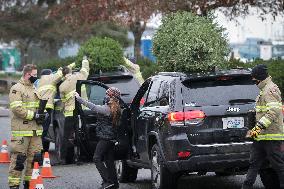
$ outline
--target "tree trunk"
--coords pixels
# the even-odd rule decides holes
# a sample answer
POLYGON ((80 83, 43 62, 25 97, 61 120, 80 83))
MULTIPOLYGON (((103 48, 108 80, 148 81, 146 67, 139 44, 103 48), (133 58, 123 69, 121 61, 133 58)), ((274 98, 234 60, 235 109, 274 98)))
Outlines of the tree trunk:
POLYGON ((25 66, 24 65, 28 64, 28 51, 31 41, 32 40, 27 39, 29 40, 24 40, 19 42, 18 47, 20 49, 21 55, 21 64, 19 68, 20 69, 21 69, 25 66))
POLYGON ((49 53, 49 57, 53 59, 56 58, 60 57, 59 56, 58 53, 59 47, 58 49, 58 44, 55 42, 51 43, 50 42, 48 47, 49 47, 48 51, 49 53))
POLYGON ((21 69, 25 66, 24 65, 28 64, 28 47, 26 46, 22 46, 21 48, 20 46, 21 58, 21 64, 19 68, 20 69, 21 69))
POLYGON ((141 56, 141 39, 142 35, 145 30, 146 26, 146 22, 145 21, 142 25, 141 22, 142 21, 137 21, 135 22, 130 25, 130 29, 134 36, 134 55, 136 62, 141 56))

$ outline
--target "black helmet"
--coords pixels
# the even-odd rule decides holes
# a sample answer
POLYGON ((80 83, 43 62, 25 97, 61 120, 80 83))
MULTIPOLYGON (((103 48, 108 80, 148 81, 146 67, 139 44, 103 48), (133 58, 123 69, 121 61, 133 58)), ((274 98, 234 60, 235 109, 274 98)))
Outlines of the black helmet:
POLYGON ((268 76, 268 69, 266 65, 261 64, 256 66, 252 69, 251 76, 254 78, 261 81, 265 80, 268 76))
POLYGON ((43 69, 41 72, 41 76, 45 75, 49 75, 53 72, 52 71, 51 69, 43 69))

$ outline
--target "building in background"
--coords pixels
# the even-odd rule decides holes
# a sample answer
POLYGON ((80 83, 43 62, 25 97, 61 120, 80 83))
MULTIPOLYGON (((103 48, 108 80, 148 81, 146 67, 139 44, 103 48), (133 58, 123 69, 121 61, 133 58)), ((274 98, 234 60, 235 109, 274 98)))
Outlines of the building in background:
POLYGON ((263 60, 268 60, 272 59, 273 55, 273 54, 272 50, 273 46, 272 42, 266 41, 260 41, 258 45, 259 45, 259 49, 260 53, 259 51, 260 56, 259 58, 263 60))
POLYGON ((260 38, 247 38, 244 43, 234 43, 230 44, 231 48, 231 53, 232 51, 234 59, 239 59, 244 62, 252 61, 256 59, 268 60, 273 59, 284 59, 284 42, 280 43, 275 41, 267 41, 260 38))
POLYGON ((20 66, 21 58, 20 53, 15 47, 0 45, 0 70, 3 71, 11 73, 16 71, 20 66))

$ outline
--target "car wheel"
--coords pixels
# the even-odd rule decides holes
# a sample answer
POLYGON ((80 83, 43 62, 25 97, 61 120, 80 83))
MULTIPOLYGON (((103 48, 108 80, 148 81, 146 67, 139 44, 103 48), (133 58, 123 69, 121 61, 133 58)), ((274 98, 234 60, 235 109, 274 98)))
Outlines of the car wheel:
POLYGON ((117 160, 116 163, 116 169, 119 181, 121 182, 119 183, 124 183, 133 182, 137 179, 138 169, 136 168, 131 167, 127 164, 126 160, 117 160))
POLYGON ((74 163, 74 159, 75 155, 74 147, 71 147, 67 148, 67 151, 65 159, 66 164, 70 164, 74 163))
POLYGON ((265 169, 261 169, 259 173, 260 175, 260 177, 262 182, 265 187, 265 189, 279 189, 280 187, 280 183, 277 172, 271 168, 267 168, 265 169))
POLYGON ((151 153, 151 177, 152 189, 172 189, 176 188, 178 178, 177 175, 172 173, 167 169, 162 161, 158 145, 155 144, 152 148, 151 153))

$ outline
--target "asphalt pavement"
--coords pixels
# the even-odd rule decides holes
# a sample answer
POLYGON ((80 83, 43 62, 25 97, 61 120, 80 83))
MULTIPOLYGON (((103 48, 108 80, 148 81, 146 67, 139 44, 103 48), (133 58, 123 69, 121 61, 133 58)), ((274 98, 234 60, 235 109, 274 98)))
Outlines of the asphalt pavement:
MULTIPOLYGON (((97 189, 100 187, 101 179, 95 166, 93 163, 86 163, 82 165, 66 165, 64 166, 60 165, 52 167, 54 174, 59 177, 53 179, 44 179, 44 187, 47 189, 97 189)), ((240 189, 243 181, 244 181, 245 175, 236 176, 220 177, 217 176, 213 173, 208 173, 203 176, 199 176, 196 174, 191 174, 183 177, 179 179, 178 188, 179 189, 240 189)), ((139 170, 137 181, 134 183, 120 184, 120 189, 151 189, 150 178, 150 170, 139 170)), ((10 117, 0 117, 0 140, 7 139, 9 144, 10 136, 10 117)), ((8 189, 7 181, 8 169, 8 164, 0 164, 0 189, 8 189)), ((254 189, 262 189, 264 188, 258 176, 254 189)))

